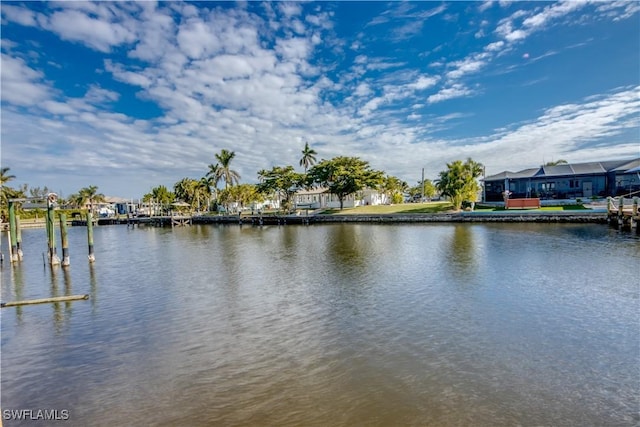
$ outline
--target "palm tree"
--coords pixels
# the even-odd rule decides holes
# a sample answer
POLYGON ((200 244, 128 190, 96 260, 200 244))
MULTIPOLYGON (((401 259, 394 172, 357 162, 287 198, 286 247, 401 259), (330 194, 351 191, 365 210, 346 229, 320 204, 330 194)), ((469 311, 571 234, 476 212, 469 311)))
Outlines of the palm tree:
POLYGON ((300 166, 304 167, 305 174, 306 174, 308 167, 313 165, 316 163, 316 159, 315 155, 318 153, 316 151, 310 148, 307 141, 303 150, 302 151, 303 156, 300 161, 300 166))
POLYGON ((219 163, 219 167, 220 171, 219 174, 221 178, 225 180, 225 189, 228 189, 229 184, 233 185, 238 183, 240 176, 236 171, 230 169, 230 164, 232 160, 235 156, 235 152, 222 149, 220 153, 215 155, 215 156, 219 163))
MULTIPOLYGON (((200 211, 200 197, 201 195, 209 201, 211 193, 210 181, 207 177, 202 177, 194 186, 195 194, 197 199, 198 211, 200 211)), ((208 211, 208 204, 207 209, 208 211)))
POLYGON ((15 175, 9 175, 8 172, 11 169, 8 167, 4 167, 0 169, 0 185, 4 186, 7 182, 12 180, 16 178, 15 175))
POLYGON ((560 160, 547 162, 543 165, 546 166, 555 166, 563 164, 568 164, 568 162, 567 161, 563 159, 558 159, 560 160))
POLYGON ((77 200, 82 208, 88 202, 90 211, 93 211, 93 204, 96 203, 104 202, 105 198, 104 194, 97 192, 98 187, 92 184, 91 186, 83 188, 79 191, 77 200))
POLYGON ((214 164, 209 164, 208 167, 209 169, 205 176, 208 181, 210 187, 213 187, 213 193, 214 198, 217 198, 218 190, 218 184, 221 178, 222 178, 220 165, 218 163, 214 164))

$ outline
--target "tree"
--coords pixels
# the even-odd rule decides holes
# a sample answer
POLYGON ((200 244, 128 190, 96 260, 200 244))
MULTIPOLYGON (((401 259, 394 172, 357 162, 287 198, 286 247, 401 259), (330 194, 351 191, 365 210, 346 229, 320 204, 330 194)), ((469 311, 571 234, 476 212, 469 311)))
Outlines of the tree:
POLYGON ((418 181, 416 186, 412 187, 408 190, 409 194, 415 199, 424 195, 428 199, 432 199, 437 193, 437 189, 434 183, 430 179, 425 179, 424 182, 418 181))
POLYGON ((220 165, 217 163, 215 164, 209 164, 207 174, 206 172, 205 178, 207 178, 210 188, 213 188, 213 191, 211 192, 215 198, 217 198, 218 188, 218 184, 221 178, 222 178, 220 165))
POLYGON ((16 194, 16 190, 15 190, 10 187, 6 186, 6 183, 14 179, 15 179, 15 175, 9 174, 10 167, 4 167, 0 169, 0 203, 3 208, 3 216, 6 206, 8 209, 8 200, 13 198, 17 198, 21 196, 16 194))
POLYGON ((195 193, 198 209, 200 210, 201 203, 200 205, 201 198, 207 200, 207 210, 208 208, 208 203, 210 199, 211 193, 211 189, 209 179, 203 176, 195 185, 195 193))
POLYGON ((482 165, 468 158, 466 162, 459 160, 447 164, 447 170, 440 172, 436 186, 442 195, 448 196, 454 206, 454 210, 460 210, 463 201, 475 202, 480 187, 476 179, 482 175, 482 165))
POLYGON ((366 187, 377 188, 382 181, 384 172, 372 170, 367 162, 355 157, 348 157, 340 156, 329 160, 323 160, 309 170, 308 176, 310 181, 321 186, 328 188, 329 192, 336 195, 340 202, 340 209, 343 209, 344 199, 349 195, 361 190, 366 187))
POLYGON ((407 183, 394 176, 388 175, 384 177, 378 191, 380 191, 387 196, 388 200, 392 203, 402 203, 403 199, 403 192, 407 190, 408 185, 407 183))
POLYGON ((291 210, 291 199, 297 190, 304 185, 305 179, 304 174, 296 173, 292 165, 284 167, 275 166, 270 171, 264 170, 259 171, 258 174, 261 182, 258 186, 258 191, 264 194, 276 193, 282 201, 281 206, 286 210, 291 210))
POLYGON ((263 198, 256 185, 250 184, 240 184, 223 190, 219 194, 221 204, 222 202, 228 210, 228 205, 235 202, 238 206, 238 210, 253 203, 262 201, 263 198))
POLYGON ((175 200, 175 195, 173 192, 169 191, 167 187, 163 185, 155 187, 148 193, 143 196, 143 201, 146 202, 154 201, 156 203, 164 207, 171 204, 175 200))
POLYGON ((568 162, 567 161, 563 159, 558 159, 560 160, 547 162, 542 166, 556 166, 562 164, 568 164, 568 162))
POLYGON ((96 203, 104 202, 105 198, 104 194, 97 192, 98 186, 92 185, 88 187, 81 188, 77 194, 70 196, 70 200, 72 197, 72 203, 81 208, 83 208, 88 202, 90 211, 93 211, 93 204, 96 203))
POLYGON ((220 171, 219 174, 221 178, 225 181, 225 190, 229 186, 239 182, 240 176, 238 173, 230 168, 230 164, 235 156, 235 152, 222 149, 220 153, 215 155, 215 156, 219 163, 219 167, 220 171))
POLYGON ((8 173, 10 169, 9 167, 2 167, 0 170, 0 185, 4 186, 6 183, 16 178, 15 175, 10 174, 8 173))
POLYGON ((31 197, 40 199, 44 199, 50 191, 45 185, 43 188, 37 187, 33 187, 29 189, 29 193, 31 197))
POLYGON ((316 151, 310 148, 308 142, 305 142, 305 146, 302 152, 303 155, 300 161, 300 166, 304 167, 305 174, 306 174, 308 167, 313 165, 316 163, 316 159, 315 155, 318 153, 316 151))

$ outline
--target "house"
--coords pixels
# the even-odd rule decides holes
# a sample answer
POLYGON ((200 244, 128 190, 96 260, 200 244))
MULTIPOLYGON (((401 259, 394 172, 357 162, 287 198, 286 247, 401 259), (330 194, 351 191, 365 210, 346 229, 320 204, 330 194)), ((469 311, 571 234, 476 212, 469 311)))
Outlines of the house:
MULTIPOLYGON (((340 201, 337 195, 328 192, 328 188, 324 187, 299 190, 294 194, 294 204, 297 209, 310 209, 333 208, 340 208, 340 201)), ((363 205, 376 205, 388 203, 388 197, 373 189, 368 188, 349 195, 344 198, 343 203, 343 208, 351 208, 363 205)))
POLYGON ((484 178, 485 201, 502 201, 504 190, 511 191, 511 198, 521 198, 538 197, 542 199, 569 199, 613 196, 629 193, 640 190, 640 158, 634 159, 564 164, 525 169, 518 172, 505 171, 484 178))

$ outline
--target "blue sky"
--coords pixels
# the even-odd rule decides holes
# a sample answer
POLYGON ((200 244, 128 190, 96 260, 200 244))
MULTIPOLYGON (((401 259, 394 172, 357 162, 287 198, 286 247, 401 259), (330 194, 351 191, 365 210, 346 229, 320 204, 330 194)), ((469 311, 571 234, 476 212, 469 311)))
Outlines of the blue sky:
POLYGON ((158 184, 170 186, 183 177, 201 178, 222 148, 236 152, 232 167, 242 175, 241 182, 257 182, 256 171, 278 165, 298 164, 305 141, 318 152, 318 159, 357 155, 377 168, 415 185, 424 167, 426 176, 433 179, 451 161, 470 157, 486 165, 487 174, 530 167, 561 158, 573 162, 640 157, 640 3, 627 1, 507 2, 187 2, 59 2, 43 3, 2 1, 1 118, 1 163, 17 176, 16 183, 47 187, 66 196, 87 185, 97 185, 103 194, 138 198, 158 184))

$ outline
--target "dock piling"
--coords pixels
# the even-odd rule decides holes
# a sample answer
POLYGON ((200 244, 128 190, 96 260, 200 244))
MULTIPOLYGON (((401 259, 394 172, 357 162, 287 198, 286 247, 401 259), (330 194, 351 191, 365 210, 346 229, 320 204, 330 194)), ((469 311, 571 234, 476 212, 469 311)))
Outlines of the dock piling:
POLYGON ((62 213, 59 217, 60 225, 61 240, 62 250, 62 266, 65 267, 70 265, 70 260, 68 244, 67 231, 67 222, 66 215, 62 213))
POLYGON ((19 262, 23 259, 22 242, 21 229, 20 220, 20 216, 16 215, 15 219, 16 227, 16 245, 18 257, 19 262))
POLYGON ((95 261, 94 249, 93 232, 93 221, 92 214, 89 210, 87 213, 87 226, 88 248, 88 259, 91 264, 95 261))
POLYGON ((9 201, 8 207, 9 219, 9 229, 10 235, 9 244, 10 262, 17 262, 19 258, 18 253, 16 235, 17 235, 16 228, 16 223, 15 204, 13 201, 9 201))
POLYGON ((60 260, 57 255, 55 241, 55 233, 54 210, 54 205, 57 198, 52 192, 48 197, 47 210, 46 221, 47 227, 49 254, 49 262, 51 266, 60 264, 60 260))

